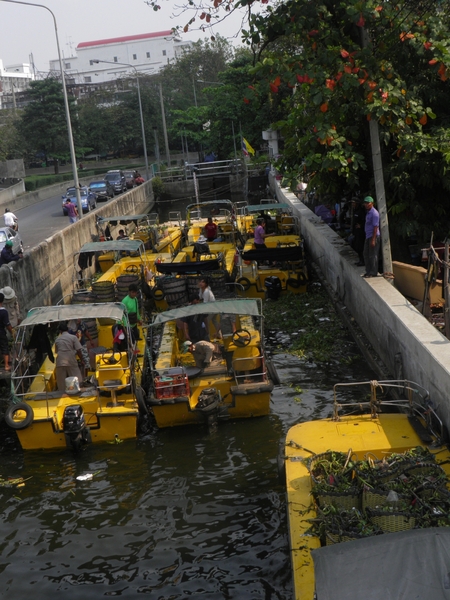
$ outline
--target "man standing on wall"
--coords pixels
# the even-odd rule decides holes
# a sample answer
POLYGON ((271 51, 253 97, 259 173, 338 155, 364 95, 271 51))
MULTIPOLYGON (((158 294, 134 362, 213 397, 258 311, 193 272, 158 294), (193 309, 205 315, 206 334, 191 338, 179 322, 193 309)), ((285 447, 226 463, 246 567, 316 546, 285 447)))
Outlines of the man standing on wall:
POLYGON ((378 275, 378 266, 380 243, 379 220, 379 214, 373 205, 373 199, 370 195, 364 198, 364 206, 366 210, 365 231, 364 256, 365 271, 364 278, 375 277, 378 275))

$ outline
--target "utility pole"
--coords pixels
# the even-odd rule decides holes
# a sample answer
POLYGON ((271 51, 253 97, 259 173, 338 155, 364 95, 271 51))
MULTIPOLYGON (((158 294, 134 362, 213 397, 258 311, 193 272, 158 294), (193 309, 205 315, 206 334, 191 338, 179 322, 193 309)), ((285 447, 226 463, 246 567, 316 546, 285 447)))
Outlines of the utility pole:
MULTIPOLYGON (((380 219, 381 246, 383 262, 383 271, 386 273, 392 273, 392 256, 391 251, 387 210, 381 153, 378 124, 376 120, 371 118, 369 124, 373 167, 375 186, 375 191, 377 202, 377 209, 379 213, 380 219)), ((366 48, 369 43, 369 37, 364 27, 361 27, 361 44, 362 48, 366 48)), ((393 280, 389 280, 393 285, 393 280)))
POLYGON ((167 129, 166 122, 164 105, 162 87, 162 83, 159 81, 160 102, 161 106, 162 120, 164 137, 165 142, 166 158, 169 170, 171 166, 170 152, 169 147, 167 129))

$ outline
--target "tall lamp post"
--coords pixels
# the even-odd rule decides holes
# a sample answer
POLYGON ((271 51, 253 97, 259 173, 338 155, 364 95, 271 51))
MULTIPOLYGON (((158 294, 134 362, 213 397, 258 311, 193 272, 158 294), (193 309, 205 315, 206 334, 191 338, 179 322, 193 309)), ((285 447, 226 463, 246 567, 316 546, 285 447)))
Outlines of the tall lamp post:
POLYGON ((138 71, 134 65, 127 63, 109 61, 105 60, 93 59, 92 62, 95 63, 104 63, 109 64, 126 66, 134 69, 136 75, 138 96, 139 108, 141 124, 142 134, 142 138, 144 153, 146 171, 146 175, 147 181, 150 179, 149 175, 149 171, 146 142, 144 122, 140 90, 139 75, 138 71))
POLYGON ((51 13, 53 19, 58 53, 63 91, 65 111, 67 125, 69 145, 74 183, 76 195, 79 218, 82 218, 83 214, 77 168, 75 150, 74 146, 68 99, 65 81, 65 77, 61 55, 55 15, 47 6, 40 4, 28 2, 24 2, 20 0, 0 0, 0 1, 42 8, 51 13))

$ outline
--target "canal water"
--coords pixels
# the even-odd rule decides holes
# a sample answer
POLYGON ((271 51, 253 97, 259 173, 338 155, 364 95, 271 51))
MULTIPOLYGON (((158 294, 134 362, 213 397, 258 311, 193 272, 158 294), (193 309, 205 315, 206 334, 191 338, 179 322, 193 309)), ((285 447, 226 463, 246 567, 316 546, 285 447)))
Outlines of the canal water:
POLYGON ((145 597, 156 600, 180 600, 191 597, 212 600, 242 599, 291 600, 292 592, 284 484, 278 478, 277 458, 280 441, 292 425, 300 421, 329 415, 332 402, 332 385, 338 381, 366 380, 374 377, 348 339, 342 349, 343 356, 353 356, 351 362, 338 360, 317 364, 285 354, 275 355, 274 360, 282 382, 273 392, 270 416, 236 422, 222 422, 214 433, 202 427, 180 428, 150 432, 136 440, 116 445, 91 445, 78 455, 67 452, 22 452, 13 434, 1 430, 1 462, 0 475, 2 479, 23 477, 26 481, 23 487, 0 487, 1 517, 0 568, 1 593, 3 597, 88 600, 119 595, 130 600, 145 597))
POLYGON ((270 416, 234 422, 222 422, 212 433, 203 427, 176 428, 171 430, 152 430, 133 441, 110 445, 90 445, 77 455, 68 452, 22 452, 13 432, 0 425, 0 511, 1 527, 0 550, 0 596, 25 600, 95 599, 116 596, 132 600, 144 597, 154 600, 183 600, 189 598, 212 600, 292 600, 292 588, 284 484, 279 478, 277 462, 280 443, 292 425, 301 421, 329 416, 331 409, 334 383, 343 381, 366 380, 374 378, 349 336, 340 341, 339 354, 328 360, 319 362, 286 354, 286 339, 273 332, 269 339, 274 353, 273 360, 283 384, 273 390, 270 416), (25 486, 4 487, 4 480, 24 477, 25 486))

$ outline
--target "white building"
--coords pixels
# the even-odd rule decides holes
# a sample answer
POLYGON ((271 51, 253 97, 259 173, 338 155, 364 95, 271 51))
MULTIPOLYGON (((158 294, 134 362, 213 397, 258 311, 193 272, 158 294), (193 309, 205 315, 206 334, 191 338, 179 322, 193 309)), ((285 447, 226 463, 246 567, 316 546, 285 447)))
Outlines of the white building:
POLYGON ((14 108, 24 106, 24 93, 28 88, 31 81, 35 78, 30 66, 30 64, 21 64, 11 65, 4 67, 0 58, 0 109, 7 108, 14 108))
MULTIPOLYGON (((145 74, 156 73, 164 66, 173 61, 184 52, 188 51, 193 43, 188 41, 183 42, 170 30, 158 32, 78 43, 75 56, 63 59, 63 66, 68 84, 81 86, 85 84, 88 88, 90 84, 97 85, 130 75, 136 74, 133 68, 145 74)), ((51 60, 50 65, 50 72, 60 72, 59 60, 51 60)))

